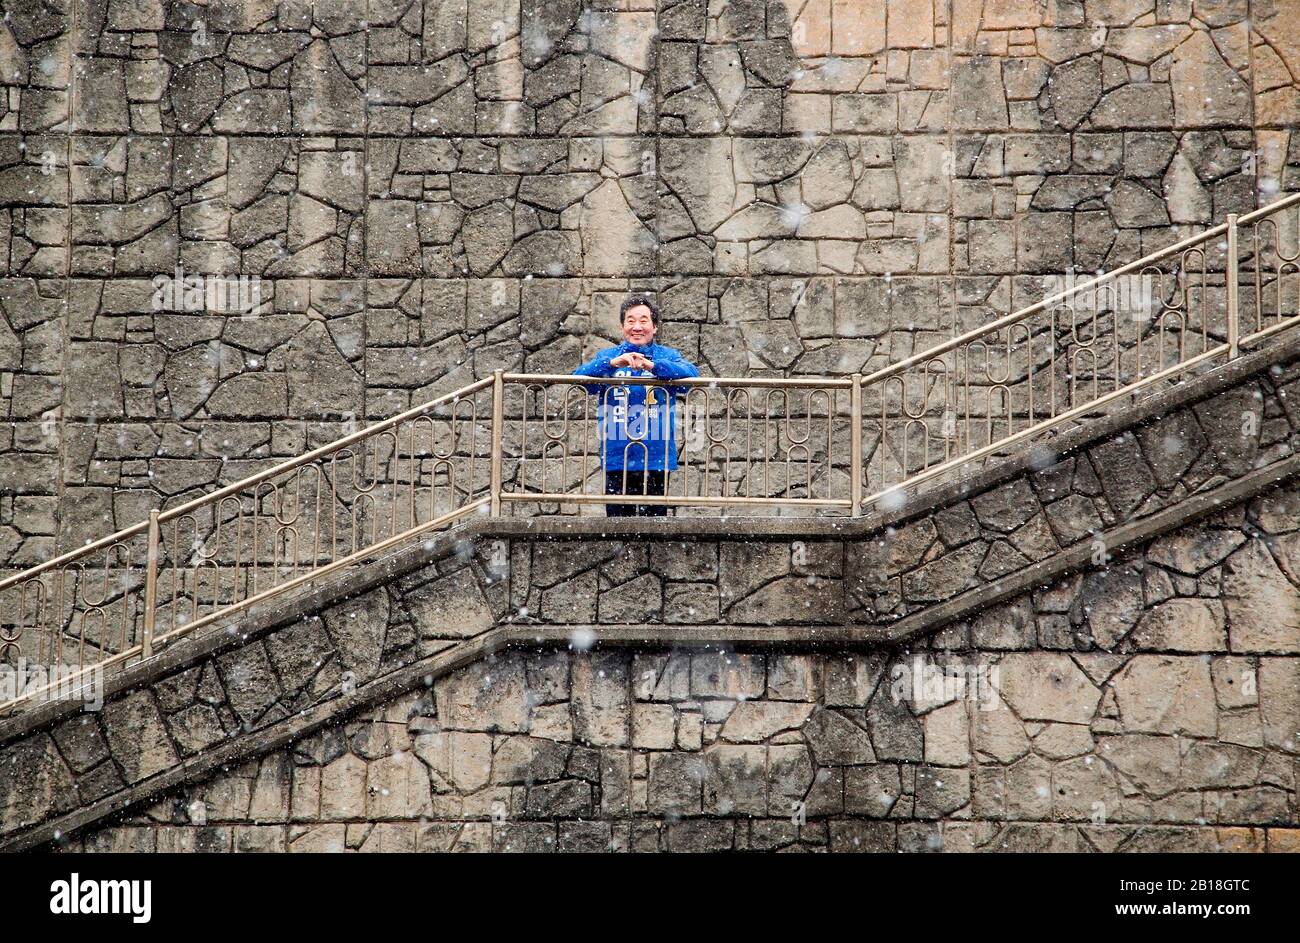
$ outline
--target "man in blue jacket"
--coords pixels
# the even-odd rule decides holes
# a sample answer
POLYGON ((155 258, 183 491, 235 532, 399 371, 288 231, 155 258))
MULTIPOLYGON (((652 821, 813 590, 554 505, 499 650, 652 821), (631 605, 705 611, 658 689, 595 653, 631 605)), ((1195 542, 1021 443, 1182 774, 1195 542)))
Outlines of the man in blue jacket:
MULTIPOLYGON (((597 414, 607 495, 666 495, 668 474, 677 468, 674 399, 687 391, 684 386, 652 387, 641 385, 587 384, 586 391, 599 397, 597 414)), ((620 320, 624 343, 600 352, 594 359, 575 370, 575 375, 594 377, 641 377, 671 380, 698 376, 698 369, 674 349, 654 343, 659 321, 659 310, 648 298, 636 296, 627 299, 620 307, 620 320)), ((606 504, 607 516, 666 516, 666 504, 636 505, 606 504)))

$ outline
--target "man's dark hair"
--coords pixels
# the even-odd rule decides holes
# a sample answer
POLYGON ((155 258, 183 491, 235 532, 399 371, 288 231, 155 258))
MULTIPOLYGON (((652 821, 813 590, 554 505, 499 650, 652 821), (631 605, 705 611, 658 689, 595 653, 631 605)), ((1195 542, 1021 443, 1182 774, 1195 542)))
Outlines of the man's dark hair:
POLYGON ((653 323, 658 327, 660 315, 658 308, 650 298, 643 296, 631 296, 624 301, 620 307, 620 324, 624 323, 626 313, 633 308, 639 306, 645 306, 650 310, 653 323))

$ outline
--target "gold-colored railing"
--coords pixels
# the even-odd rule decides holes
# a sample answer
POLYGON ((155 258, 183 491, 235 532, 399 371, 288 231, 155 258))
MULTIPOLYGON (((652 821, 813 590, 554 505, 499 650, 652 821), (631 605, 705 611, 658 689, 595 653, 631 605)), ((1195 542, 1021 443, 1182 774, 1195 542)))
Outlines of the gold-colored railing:
POLYGON ((41 673, 57 670, 58 676, 0 704, 0 710, 42 696, 80 697, 80 679, 150 657, 162 645, 259 602, 378 555, 425 532, 489 509, 493 380, 487 379, 436 399, 195 500, 151 513, 147 520, 0 581, 0 660, 40 680, 41 673))
POLYGON ((1138 393, 1179 382, 1196 369, 1237 358, 1242 346, 1255 345, 1296 323, 1300 307, 1300 196, 1296 194, 1182 240, 1096 278, 1078 282, 1035 303, 862 378, 867 503, 898 497, 909 488, 1002 453, 1033 437, 1101 411, 1138 393))
POLYGON ((500 389, 505 412, 501 503, 519 513, 613 503, 668 504, 679 510, 712 507, 744 507, 752 513, 780 509, 851 510, 850 470, 854 466, 848 443, 854 384, 850 378, 699 378, 672 380, 504 374, 500 389), (650 495, 647 482, 637 474, 615 473, 617 487, 631 496, 626 500, 605 494, 605 466, 644 468, 651 455, 666 455, 670 448, 677 463, 662 496, 650 495), (649 405, 628 404, 628 387, 644 387, 649 405))
POLYGON ((1033 438, 1221 362, 1300 321, 1300 194, 1180 241, 1097 278, 1066 286, 1049 297, 868 375, 833 378, 700 378, 670 381, 503 373, 479 381, 193 501, 152 512, 147 520, 0 581, 0 663, 61 672, 1 700, 0 711, 54 696, 76 696, 88 678, 150 657, 162 646, 199 628, 474 515, 599 512, 604 503, 670 505, 677 515, 718 508, 764 513, 860 514, 868 505, 899 500, 905 491, 995 457, 1033 438), (663 495, 608 496, 605 492, 609 396, 632 386, 651 387, 663 427, 620 426, 635 451, 648 436, 670 434, 677 465, 663 495))

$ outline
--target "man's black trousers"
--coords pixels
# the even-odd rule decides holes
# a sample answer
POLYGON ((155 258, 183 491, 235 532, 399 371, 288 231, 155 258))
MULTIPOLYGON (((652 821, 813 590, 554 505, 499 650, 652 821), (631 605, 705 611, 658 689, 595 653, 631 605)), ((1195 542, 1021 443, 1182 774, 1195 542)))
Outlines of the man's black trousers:
MULTIPOLYGON (((606 471, 606 483, 605 494, 610 495, 650 495, 661 496, 666 493, 668 473, 664 471, 620 471, 606 471), (623 485, 626 477, 626 489, 623 485)), ((620 504, 606 504, 606 514, 610 517, 635 516, 667 516, 667 504, 644 504, 640 505, 620 504)))

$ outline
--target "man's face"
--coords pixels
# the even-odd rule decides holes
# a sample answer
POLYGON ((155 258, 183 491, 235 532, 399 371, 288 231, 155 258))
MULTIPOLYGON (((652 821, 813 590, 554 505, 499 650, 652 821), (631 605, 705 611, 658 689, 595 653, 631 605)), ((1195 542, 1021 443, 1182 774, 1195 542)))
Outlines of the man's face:
POLYGON ((622 324, 623 337, 630 343, 641 346, 649 345, 653 340, 657 331, 650 309, 644 305, 638 305, 626 311, 622 324))

